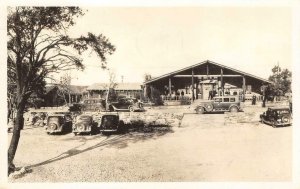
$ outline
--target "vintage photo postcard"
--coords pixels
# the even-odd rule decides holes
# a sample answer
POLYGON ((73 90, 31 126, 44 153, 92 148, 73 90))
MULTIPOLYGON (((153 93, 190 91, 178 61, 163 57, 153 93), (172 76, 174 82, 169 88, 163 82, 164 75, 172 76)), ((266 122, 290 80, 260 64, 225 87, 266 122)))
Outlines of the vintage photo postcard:
POLYGON ((125 188, 156 187, 179 188, 183 187, 234 188, 299 188, 299 124, 299 82, 299 40, 299 3, 295 2, 261 4, 255 3, 209 4, 193 2, 187 5, 179 1, 173 4, 156 2, 152 5, 140 4, 101 4, 83 3, 75 4, 7 4, 1 8, 1 33, 2 81, 3 95, 1 101, 2 122, 1 139, 1 188, 48 187, 58 183, 60 187, 96 187, 125 188))

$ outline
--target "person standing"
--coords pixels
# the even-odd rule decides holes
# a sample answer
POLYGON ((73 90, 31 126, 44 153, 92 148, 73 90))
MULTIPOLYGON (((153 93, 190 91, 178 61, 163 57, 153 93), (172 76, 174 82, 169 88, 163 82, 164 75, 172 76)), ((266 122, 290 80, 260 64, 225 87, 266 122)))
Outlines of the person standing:
POLYGON ((256 105, 256 95, 253 95, 252 100, 252 105, 256 105))

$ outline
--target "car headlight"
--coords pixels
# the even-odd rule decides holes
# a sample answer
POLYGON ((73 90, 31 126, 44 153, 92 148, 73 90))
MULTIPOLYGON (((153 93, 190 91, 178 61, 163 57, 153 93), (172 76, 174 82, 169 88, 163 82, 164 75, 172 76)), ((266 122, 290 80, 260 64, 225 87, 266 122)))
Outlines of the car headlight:
POLYGON ((277 122, 281 122, 281 119, 277 119, 277 122))
POLYGON ((282 120, 282 122, 289 122, 289 118, 285 117, 283 117, 282 120))
POLYGON ((51 130, 56 130, 58 127, 58 125, 54 123, 50 123, 49 127, 50 127, 51 130))

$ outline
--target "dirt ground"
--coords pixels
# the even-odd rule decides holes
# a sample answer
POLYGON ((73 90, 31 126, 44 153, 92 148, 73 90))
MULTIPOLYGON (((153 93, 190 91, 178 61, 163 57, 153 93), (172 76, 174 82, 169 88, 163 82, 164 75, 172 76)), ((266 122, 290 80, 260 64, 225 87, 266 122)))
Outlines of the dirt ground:
MULTIPOLYGON (((199 115, 192 113, 188 106, 179 108, 164 109, 148 109, 148 111, 161 112, 181 112, 185 113, 180 127, 172 127, 168 129, 161 128, 148 133, 138 132, 131 132, 121 135, 93 135, 75 136, 71 133, 64 135, 47 135, 44 128, 27 126, 22 132, 20 142, 15 159, 16 166, 28 166, 32 171, 17 179, 9 179, 10 182, 96 182, 119 181, 267 181, 291 181, 292 177, 292 127, 273 128, 270 126, 259 123, 258 115, 266 109, 258 106, 247 106, 244 112, 237 113, 237 119, 229 120, 229 114, 209 114, 199 115)), ((11 133, 8 138, 10 142, 11 133)))

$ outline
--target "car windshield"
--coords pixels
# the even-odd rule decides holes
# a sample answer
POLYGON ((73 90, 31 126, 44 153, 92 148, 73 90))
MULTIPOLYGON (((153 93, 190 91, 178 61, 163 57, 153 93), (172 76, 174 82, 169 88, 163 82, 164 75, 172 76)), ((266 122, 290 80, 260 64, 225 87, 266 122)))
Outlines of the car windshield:
POLYGON ((62 117, 56 116, 52 117, 49 117, 48 122, 58 122, 59 123, 62 119, 62 117))
POLYGON ((111 115, 105 115, 107 116, 103 116, 102 121, 102 126, 106 127, 110 127, 117 126, 119 119, 117 116, 111 115))

